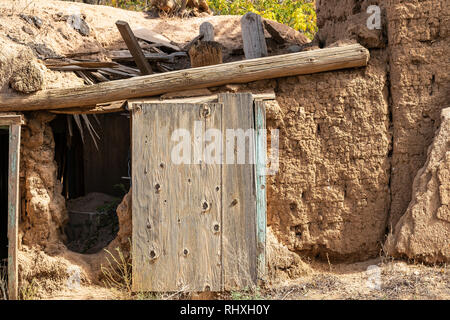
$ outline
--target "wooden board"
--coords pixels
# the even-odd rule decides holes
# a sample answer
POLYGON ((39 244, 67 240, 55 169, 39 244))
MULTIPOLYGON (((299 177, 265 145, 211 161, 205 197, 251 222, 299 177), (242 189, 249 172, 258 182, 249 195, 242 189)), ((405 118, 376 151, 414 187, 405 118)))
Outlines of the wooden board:
POLYGON ((143 40, 153 43, 157 43, 167 48, 169 48, 175 51, 181 51, 181 49, 177 46, 171 43, 171 41, 167 38, 162 35, 145 28, 139 27, 141 28, 132 29, 133 32, 136 37, 143 40))
POLYGON ((10 125, 9 132, 9 162, 8 185, 8 284, 9 300, 18 300, 18 266, 17 255, 18 233, 19 211, 19 175, 20 153, 20 146, 21 126, 16 124, 14 125, 10 125))
MULTIPOLYGON (((220 197, 221 189, 216 190, 216 186, 220 184, 220 166, 212 164, 174 164, 171 160, 171 150, 177 143, 170 140, 174 129, 183 128, 194 134, 195 124, 202 123, 204 128, 195 135, 198 139, 208 128, 220 126, 220 117, 222 109, 221 104, 210 104, 211 116, 205 120, 200 117, 201 104, 144 104, 140 107, 133 109, 133 160, 132 194, 133 200, 133 290, 138 291, 202 291, 207 290, 218 291, 221 287, 220 222, 221 206, 220 197), (213 229, 219 224, 219 233, 213 229), (203 206, 206 201, 208 209, 204 210, 203 206)), ((202 142, 196 139, 197 144, 202 142)))
POLYGON ((11 110, 22 111, 52 109, 60 109, 74 107, 92 106, 99 103, 158 95, 169 92, 175 92, 180 90, 211 87, 231 83, 245 83, 257 80, 305 74, 355 67, 366 66, 370 56, 369 51, 358 44, 329 48, 289 54, 225 63, 218 65, 174 71, 170 72, 101 83, 90 86, 85 86, 73 88, 43 90, 29 95, 17 94, 0 94, 0 111, 7 111, 11 110))
MULTIPOLYGON (((256 208, 255 177, 254 164, 250 164, 249 158, 245 159, 245 164, 237 164, 239 156, 235 147, 235 164, 223 164, 222 175, 223 192, 222 197, 224 211, 223 216, 223 238, 222 243, 223 249, 223 290, 242 289, 254 285, 257 279, 256 250, 256 208)), ((219 103, 223 103, 225 110, 222 121, 223 125, 222 132, 226 132, 227 129, 241 129, 245 131, 254 129, 253 106, 253 99, 251 93, 243 94, 219 94, 219 103)), ((223 147, 229 158, 227 143, 232 143, 233 137, 227 134, 223 147)), ((254 152, 252 158, 252 163, 254 163, 254 152)))
POLYGON ((254 107, 255 129, 256 134, 255 153, 256 157, 255 168, 256 190, 256 218, 257 258, 257 276, 258 280, 265 280, 265 268, 266 264, 265 260, 266 238, 267 214, 266 203, 266 168, 267 146, 266 121, 265 105, 263 101, 259 100, 254 100, 254 107))
POLYGON ((116 23, 116 25, 123 39, 126 44, 128 49, 132 55, 136 64, 138 67, 142 75, 148 75, 153 73, 152 69, 150 65, 146 59, 142 50, 133 32, 127 22, 118 20, 116 23))
POLYGON ((265 249, 265 188, 260 188, 265 183, 261 168, 265 167, 263 136, 255 137, 253 129, 265 127, 265 115, 262 100, 255 104, 251 93, 235 94, 219 94, 219 103, 147 102, 131 102, 133 126, 132 140, 133 228, 133 291, 216 291, 248 288, 255 286, 264 273, 265 249), (198 153, 199 147, 207 148, 214 139, 202 138, 210 129, 217 129, 225 135, 223 143, 219 145, 219 153, 226 157, 227 143, 231 145, 232 155, 237 151, 231 135, 227 137, 227 129, 250 129, 249 136, 263 144, 249 153, 250 144, 245 148, 244 153, 247 157, 244 164, 222 164, 222 161, 212 162, 202 153, 198 153), (172 133, 179 128, 185 129, 193 135, 188 144, 192 152, 191 164, 175 164, 172 160, 173 147, 179 143, 178 139, 172 140, 172 133), (254 160, 257 155, 264 163, 254 160), (208 116, 204 117, 204 110, 208 110, 208 116), (263 192, 256 192, 257 185, 263 192))
POLYGON ((246 59, 251 59, 264 57, 268 56, 267 47, 264 34, 264 29, 262 23, 261 17, 257 14, 252 12, 247 12, 241 19, 241 24, 243 44, 244 53, 246 59))

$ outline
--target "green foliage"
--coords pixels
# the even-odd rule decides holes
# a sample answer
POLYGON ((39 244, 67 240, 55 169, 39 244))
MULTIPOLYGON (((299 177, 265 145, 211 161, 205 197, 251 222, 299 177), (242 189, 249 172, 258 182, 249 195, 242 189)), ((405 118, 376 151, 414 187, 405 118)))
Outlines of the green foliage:
POLYGON ((285 24, 297 30, 301 31, 308 37, 312 39, 317 30, 316 19, 316 15, 314 6, 314 2, 310 1, 296 0, 208 0, 208 5, 216 15, 243 15, 248 12, 253 12, 258 14, 265 18, 285 24))
POLYGON ((238 291, 231 291, 230 293, 232 301, 233 300, 264 300, 264 297, 261 292, 259 287, 256 287, 252 289, 245 288, 244 290, 238 291))

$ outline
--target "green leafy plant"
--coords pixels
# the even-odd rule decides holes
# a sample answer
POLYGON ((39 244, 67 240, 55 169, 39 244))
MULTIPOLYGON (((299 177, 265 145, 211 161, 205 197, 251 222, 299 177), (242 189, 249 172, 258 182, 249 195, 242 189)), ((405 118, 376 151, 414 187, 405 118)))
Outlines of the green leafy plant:
POLYGON ((265 18, 285 24, 297 30, 301 31, 308 37, 312 39, 317 31, 315 5, 313 1, 291 0, 208 0, 208 5, 216 15, 243 15, 248 12, 253 12, 258 14, 265 18))
POLYGON ((232 301, 233 300, 263 300, 264 298, 265 297, 261 294, 260 289, 259 287, 255 287, 255 288, 251 290, 247 288, 243 290, 237 291, 231 291, 230 293, 232 301))

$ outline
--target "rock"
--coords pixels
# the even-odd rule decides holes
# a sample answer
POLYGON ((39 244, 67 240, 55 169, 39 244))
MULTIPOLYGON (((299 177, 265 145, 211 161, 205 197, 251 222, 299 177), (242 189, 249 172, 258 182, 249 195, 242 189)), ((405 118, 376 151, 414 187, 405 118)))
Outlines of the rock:
POLYGON ((89 36, 90 32, 90 29, 88 24, 87 23, 80 14, 72 14, 74 15, 70 15, 67 19, 67 23, 73 28, 78 31, 81 35, 85 36, 89 36))
POLYGON ((310 42, 310 40, 302 33, 286 25, 267 19, 263 19, 263 23, 266 30, 272 37, 276 42, 280 44, 285 43, 290 43, 302 45, 310 42))
POLYGON ((35 26, 39 29, 41 28, 43 24, 42 20, 38 17, 37 16, 33 16, 32 18, 35 26))
POLYGON ((389 235, 385 245, 385 251, 394 256, 404 256, 427 263, 450 263, 450 108, 442 110, 441 119, 441 126, 428 150, 428 157, 424 166, 417 173, 412 188, 412 199, 405 214, 401 217, 395 228, 395 232, 389 235))
POLYGON ((10 87, 19 92, 26 93, 31 93, 42 89, 44 85, 44 77, 45 67, 36 60, 28 51, 24 51, 24 53, 19 57, 19 61, 22 61, 23 63, 17 67, 17 68, 10 79, 10 87))
POLYGON ((302 49, 302 47, 298 45, 292 45, 288 47, 287 50, 290 53, 300 52, 302 49))
POLYGON ((18 15, 25 21, 30 24, 33 24, 33 21, 31 17, 27 15, 23 14, 18 15))
POLYGON ((34 35, 34 31, 29 27, 27 26, 23 26, 22 29, 24 32, 30 35, 34 35))

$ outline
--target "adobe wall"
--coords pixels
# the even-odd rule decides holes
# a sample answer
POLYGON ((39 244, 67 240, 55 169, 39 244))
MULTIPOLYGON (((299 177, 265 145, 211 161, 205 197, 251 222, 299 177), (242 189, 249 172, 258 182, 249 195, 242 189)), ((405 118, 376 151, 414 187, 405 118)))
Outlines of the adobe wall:
POLYGON ((440 125, 440 114, 442 109, 450 106, 450 54, 449 32, 450 26, 450 2, 445 0, 422 1, 414 0, 405 1, 397 0, 390 0, 386 2, 391 71, 390 73, 394 137, 393 146, 391 187, 392 197, 390 226, 394 227, 399 219, 405 212, 411 199, 411 187, 417 172, 425 163, 427 156, 427 148, 431 143, 437 129, 440 125))
POLYGON ((389 158, 391 135, 389 130, 388 84, 384 54, 374 53, 367 68, 287 78, 277 80, 276 93, 280 109, 278 119, 268 119, 268 127, 280 129, 280 166, 278 174, 269 178, 268 199, 268 222, 279 239, 291 250, 301 254, 340 261, 360 260, 377 255, 384 238, 390 203, 389 184, 390 163, 389 158))

